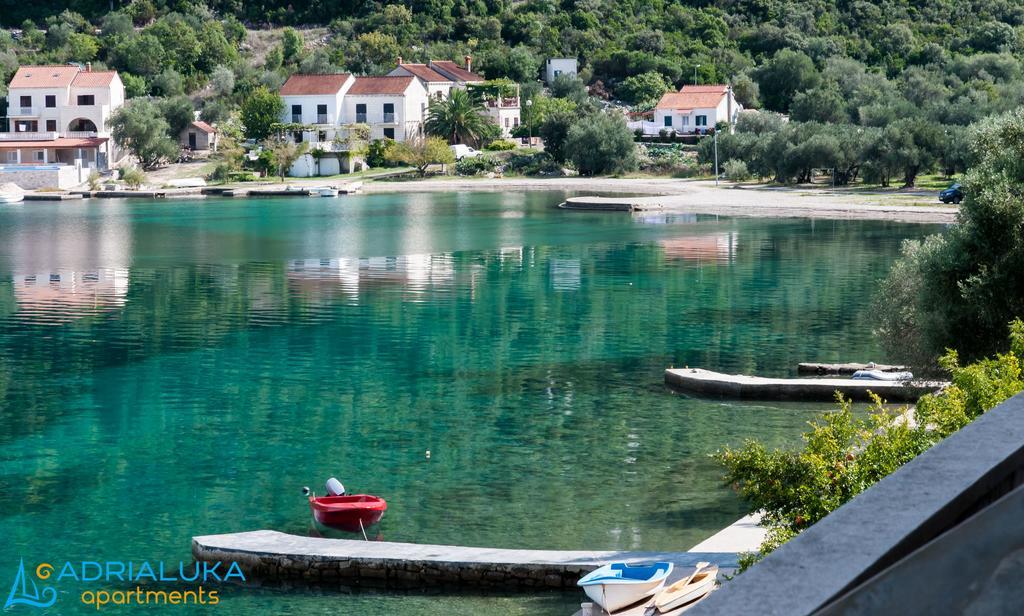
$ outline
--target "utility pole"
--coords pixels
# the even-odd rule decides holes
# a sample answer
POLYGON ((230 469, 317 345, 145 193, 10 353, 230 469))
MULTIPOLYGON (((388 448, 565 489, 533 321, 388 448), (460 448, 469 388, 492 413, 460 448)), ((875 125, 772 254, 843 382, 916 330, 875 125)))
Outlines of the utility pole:
POLYGON ((715 171, 715 183, 717 187, 719 184, 719 164, 717 140, 717 129, 713 134, 714 151, 715 171))

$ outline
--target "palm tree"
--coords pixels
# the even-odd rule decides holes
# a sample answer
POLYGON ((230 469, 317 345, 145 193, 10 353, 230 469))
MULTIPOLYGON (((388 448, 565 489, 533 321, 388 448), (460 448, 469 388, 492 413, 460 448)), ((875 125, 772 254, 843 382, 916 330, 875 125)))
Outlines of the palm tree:
POLYGON ((441 100, 435 99, 431 101, 425 126, 429 134, 445 138, 453 144, 469 141, 475 142, 484 134, 488 120, 484 115, 484 109, 482 104, 476 100, 464 89, 452 89, 447 99, 441 100))

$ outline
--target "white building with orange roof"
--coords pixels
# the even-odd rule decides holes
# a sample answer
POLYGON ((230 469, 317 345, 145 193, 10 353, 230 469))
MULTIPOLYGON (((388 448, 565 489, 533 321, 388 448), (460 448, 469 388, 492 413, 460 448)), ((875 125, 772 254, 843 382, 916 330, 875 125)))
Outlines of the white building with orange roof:
MULTIPOLYGON (((472 57, 468 55, 464 58, 464 67, 453 61, 431 60, 426 64, 405 63, 399 56, 397 67, 390 72, 388 76, 413 76, 427 89, 430 100, 441 100, 447 98, 453 88, 465 89, 469 87, 482 85, 487 81, 484 77, 472 71, 472 57)), ((502 130, 502 137, 510 137, 513 130, 519 126, 521 117, 520 100, 517 87, 515 95, 505 96, 499 94, 485 98, 484 103, 486 113, 502 130)))
POLYGON ((678 134, 704 134, 721 122, 727 122, 731 128, 734 124, 739 113, 744 108, 736 101, 730 85, 685 85, 677 92, 670 92, 663 95, 654 110, 654 126, 659 130, 674 131, 678 134))
POLYGON ((88 63, 84 67, 76 65, 21 66, 8 85, 8 132, 0 132, 0 180, 14 182, 25 188, 57 187, 62 188, 82 183, 92 169, 105 170, 118 163, 123 155, 110 138, 108 123, 111 116, 125 101, 124 87, 116 71, 94 71, 88 63), (51 173, 31 173, 31 171, 46 171, 51 173), (46 184, 56 177, 56 184, 46 184))

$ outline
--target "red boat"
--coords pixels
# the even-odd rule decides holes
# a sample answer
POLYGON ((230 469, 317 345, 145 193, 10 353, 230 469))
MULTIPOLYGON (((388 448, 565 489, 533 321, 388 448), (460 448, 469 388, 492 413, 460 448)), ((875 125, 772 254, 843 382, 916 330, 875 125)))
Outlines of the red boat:
POLYGON ((372 495, 359 494, 357 495, 325 496, 309 496, 310 507, 316 521, 325 526, 356 533, 364 531, 368 527, 379 522, 387 508, 386 500, 372 495))

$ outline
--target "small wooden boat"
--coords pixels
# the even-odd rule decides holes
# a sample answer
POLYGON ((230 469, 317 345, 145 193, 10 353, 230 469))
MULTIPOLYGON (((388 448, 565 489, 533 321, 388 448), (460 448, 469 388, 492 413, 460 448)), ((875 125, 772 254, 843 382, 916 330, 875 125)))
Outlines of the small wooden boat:
POLYGON ((337 197, 339 194, 339 189, 329 186, 322 186, 324 187, 319 187, 313 190, 321 197, 337 197))
POLYGON ((718 566, 712 566, 707 562, 699 562, 691 575, 665 588, 654 597, 655 614, 665 614, 701 599, 709 593, 714 587, 718 572, 718 566))
POLYGON ((631 565, 624 563, 611 563, 603 566, 581 578, 577 584, 584 589, 590 599, 606 611, 612 613, 639 602, 661 589, 673 568, 672 562, 657 562, 650 565, 631 565))

